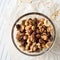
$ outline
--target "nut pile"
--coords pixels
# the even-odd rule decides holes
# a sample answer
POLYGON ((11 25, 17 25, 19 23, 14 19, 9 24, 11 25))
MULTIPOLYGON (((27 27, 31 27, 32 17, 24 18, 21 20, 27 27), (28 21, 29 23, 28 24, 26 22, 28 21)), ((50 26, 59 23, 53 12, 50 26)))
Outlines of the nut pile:
POLYGON ((32 19, 31 18, 23 20, 21 24, 16 24, 17 31, 16 38, 17 40, 20 44, 20 48, 21 48, 26 51, 31 52, 39 52, 43 49, 45 48, 49 48, 52 44, 53 40, 53 38, 50 32, 51 32, 51 27, 46 25, 47 24, 44 24, 45 19, 43 18, 38 19, 36 18, 32 19))

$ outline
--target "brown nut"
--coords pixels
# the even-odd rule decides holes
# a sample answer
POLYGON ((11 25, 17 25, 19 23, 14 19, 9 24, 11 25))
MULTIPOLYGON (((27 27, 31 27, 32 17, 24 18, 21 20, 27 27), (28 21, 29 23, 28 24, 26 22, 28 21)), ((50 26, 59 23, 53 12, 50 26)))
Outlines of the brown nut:
POLYGON ((43 23, 45 19, 43 18, 41 18, 40 21, 41 22, 43 23))
POLYGON ((36 38, 40 38, 40 34, 38 34, 37 33, 36 38))
POLYGON ((16 27, 18 31, 20 28, 20 24, 17 24, 16 27))
POLYGON ((39 41, 39 43, 43 44, 42 43, 44 42, 43 39, 40 38, 39 41))

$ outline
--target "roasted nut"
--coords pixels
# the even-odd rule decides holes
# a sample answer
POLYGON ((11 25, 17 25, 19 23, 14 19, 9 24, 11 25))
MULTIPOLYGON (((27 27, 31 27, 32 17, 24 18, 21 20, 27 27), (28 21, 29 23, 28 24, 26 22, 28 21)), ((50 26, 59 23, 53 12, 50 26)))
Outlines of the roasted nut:
POLYGON ((40 38, 40 34, 38 34, 37 33, 36 38, 40 38))
POLYGON ((44 40, 47 40, 48 36, 47 38, 47 35, 44 35, 40 37, 44 40))
POLYGON ((37 23, 37 18, 32 19, 34 20, 34 23, 37 23))
POLYGON ((27 50, 29 50, 30 47, 28 43, 25 48, 27 50))
POLYGON ((36 45, 36 42, 35 42, 31 45, 34 46, 36 45))
POLYGON ((28 40, 26 39, 28 38, 26 34, 24 37, 23 35, 23 39, 26 40, 28 40))
POLYGON ((34 46, 33 49, 34 53, 37 49, 37 46, 34 46))
POLYGON ((35 26, 32 26, 32 30, 34 31, 35 30, 35 26))
POLYGON ((29 25, 33 25, 32 20, 29 20, 29 25))
POLYGON ((17 40, 20 40, 20 32, 17 32, 16 37, 17 40))
POLYGON ((52 44, 52 42, 50 41, 46 43, 46 47, 49 48, 52 44))
POLYGON ((40 38, 39 41, 41 44, 44 42, 43 39, 40 38))
POLYGON ((36 32, 34 32, 36 31, 32 32, 32 36, 33 34, 35 37, 36 32))
POLYGON ((25 28, 25 26, 23 25, 21 25, 20 31, 23 32, 25 28))
POLYGON ((30 25, 29 24, 29 20, 26 20, 25 23, 26 26, 30 25))
POLYGON ((42 44, 42 48, 45 49, 47 48, 45 44, 42 44))
POLYGON ((32 25, 28 25, 30 26, 26 26, 25 29, 26 30, 27 30, 31 29, 32 25))
POLYGON ((41 17, 40 22, 44 23, 44 20, 46 19, 42 18, 41 17))
POLYGON ((53 34, 52 32, 53 32, 53 29, 49 22, 49 26, 47 25, 47 22, 45 20, 47 19, 41 18, 40 20, 36 18, 32 19, 30 18, 26 20, 26 19, 22 21, 22 24, 17 24, 16 27, 18 32, 17 31, 16 38, 18 40, 20 46, 23 50, 25 50, 25 51, 29 51, 29 52, 40 52, 42 49, 49 48, 52 45, 53 42, 53 35, 52 35, 53 34), (52 34, 51 33, 52 33, 52 34))
POLYGON ((36 44, 39 49, 41 48, 40 43, 38 43, 36 44))
POLYGON ((31 42, 30 39, 27 39, 27 43, 30 43, 31 42))
POLYGON ((37 28, 36 33, 40 33, 39 28, 38 30, 37 28))
POLYGON ((18 23, 16 26, 17 30, 21 29, 20 28, 20 25, 18 23))
POLYGON ((50 32, 51 31, 51 27, 48 27, 47 30, 47 32, 50 32))
POLYGON ((23 20, 22 23, 22 25, 25 25, 25 21, 27 20, 23 20))

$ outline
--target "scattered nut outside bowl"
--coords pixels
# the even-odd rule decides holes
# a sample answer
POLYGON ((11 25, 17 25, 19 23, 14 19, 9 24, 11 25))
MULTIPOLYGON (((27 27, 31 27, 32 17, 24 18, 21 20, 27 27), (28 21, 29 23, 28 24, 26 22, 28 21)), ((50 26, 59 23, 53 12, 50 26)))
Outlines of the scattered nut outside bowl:
POLYGON ((31 56, 37 56, 42 54, 49 50, 52 46, 55 40, 55 34, 56 36, 55 28, 53 22, 49 19, 51 18, 49 18, 45 15, 41 13, 35 12, 30 12, 32 13, 28 13, 23 15, 17 19, 12 28, 12 40, 15 46, 18 50, 24 54, 31 56))

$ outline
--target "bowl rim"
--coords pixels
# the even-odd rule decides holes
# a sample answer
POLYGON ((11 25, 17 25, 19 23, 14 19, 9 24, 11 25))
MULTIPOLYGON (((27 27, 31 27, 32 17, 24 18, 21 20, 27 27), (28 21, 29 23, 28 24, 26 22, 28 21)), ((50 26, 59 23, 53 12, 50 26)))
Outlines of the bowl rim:
POLYGON ((43 54, 50 50, 54 44, 56 35, 56 30, 54 25, 50 18, 48 17, 44 14, 37 12, 29 12, 31 13, 27 13, 19 17, 15 22, 12 27, 12 29, 11 33, 12 41, 14 45, 17 49, 18 51, 26 55, 31 56, 38 56, 43 54), (49 21, 52 25, 54 29, 54 41, 51 46, 51 47, 46 50, 43 52, 39 54, 32 55, 25 53, 19 49, 15 43, 13 35, 14 29, 15 26, 18 21, 24 17, 28 15, 31 15, 34 14, 42 16, 48 19, 49 21))

